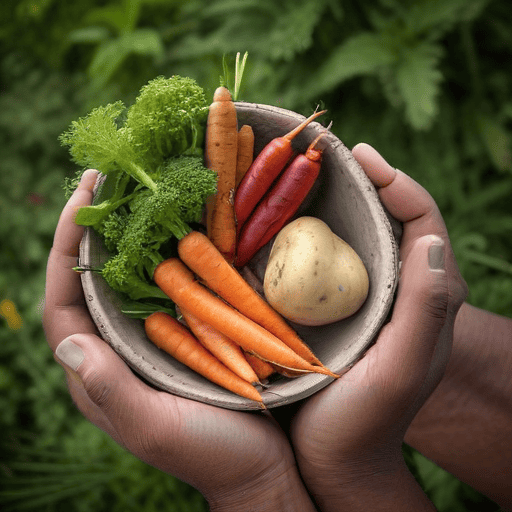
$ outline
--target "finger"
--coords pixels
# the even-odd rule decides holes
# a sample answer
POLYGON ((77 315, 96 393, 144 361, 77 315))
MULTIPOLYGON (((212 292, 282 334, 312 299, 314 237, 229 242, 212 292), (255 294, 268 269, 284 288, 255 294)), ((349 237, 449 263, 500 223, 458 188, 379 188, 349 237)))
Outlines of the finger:
MULTIPOLYGON (((78 374, 61 360, 56 354, 55 359, 63 368, 66 374, 68 387, 69 391, 74 403, 79 410, 87 419, 109 435, 120 444, 123 444, 112 424, 98 406, 92 402, 88 395, 78 374)), ((65 353, 70 349, 66 347, 64 340, 60 345, 65 353)))
POLYGON ((358 162, 372 182, 377 187, 385 187, 391 184, 396 177, 396 169, 391 166, 373 147, 365 143, 359 143, 351 150, 354 157, 358 162))
MULTIPOLYGON (((165 392, 158 391, 150 387, 137 377, 109 346, 96 336, 76 334, 62 341, 55 352, 58 359, 78 376, 82 392, 78 401, 84 414, 99 425, 130 452, 140 459, 193 485, 204 484, 205 474, 209 475, 207 481, 211 481, 211 474, 215 471, 219 458, 218 442, 227 447, 231 444, 230 436, 237 434, 233 430, 233 411, 214 408, 206 404, 183 399, 165 392), (201 465, 194 461, 196 456, 201 457, 201 465)), ((246 420, 240 418, 239 424, 243 425, 246 420)))
POLYGON ((362 143, 355 146, 352 151, 354 156, 377 189, 379 196, 384 205, 391 215, 404 224, 403 249, 420 237, 430 234, 435 234, 446 240, 448 239, 445 223, 439 210, 432 196, 418 183, 404 173, 391 167, 375 149, 367 144, 362 143))
MULTIPOLYGON (((380 377, 391 389, 395 389, 397 400, 404 400, 407 395, 416 396, 430 372, 432 360, 437 346, 437 353, 448 357, 450 347, 444 346, 442 350, 438 348, 438 343, 450 344, 451 340, 449 336, 441 336, 447 321, 450 298, 446 267, 445 244, 441 238, 433 235, 427 235, 417 240, 402 265, 402 271, 391 321, 385 326, 374 349, 378 362, 374 365, 380 377)), ((444 367, 437 361, 436 366, 440 370, 444 367)), ((433 382, 434 378, 430 375, 429 379, 433 382)))
POLYGON ((62 339, 76 332, 95 333, 96 329, 85 305, 80 277, 73 269, 77 264, 78 251, 84 228, 75 224, 74 220, 77 209, 91 203, 93 190, 97 175, 96 171, 90 170, 85 172, 79 185, 64 208, 59 220, 47 265, 44 314, 43 315, 43 324, 48 342, 53 350, 62 339))
POLYGON ((445 242, 446 269, 449 276, 450 295, 454 298, 451 314, 456 314, 460 305, 467 295, 467 286, 460 274, 459 269, 450 242, 447 230, 441 214, 432 196, 421 186, 404 173, 390 166, 380 154, 372 147, 364 143, 360 143, 352 149, 354 156, 377 189, 382 202, 392 216, 403 223, 403 234, 400 247, 400 255, 402 259, 406 258, 410 248, 419 238, 431 234, 441 237, 445 242))
POLYGON ((78 209, 92 203, 94 186, 97 180, 98 172, 90 168, 84 172, 78 186, 66 204, 61 214, 56 230, 53 243, 53 249, 59 253, 68 256, 77 258, 79 244, 83 235, 84 227, 78 225, 74 222, 78 209))
POLYGON ((142 420, 154 401, 152 394, 156 392, 143 383, 129 368, 123 360, 101 339, 95 335, 82 333, 71 335, 60 342, 55 351, 56 360, 67 370, 70 390, 77 406, 85 417, 104 430, 118 442, 131 449, 137 449, 134 444, 135 440, 129 439, 129 433, 140 432, 142 420))

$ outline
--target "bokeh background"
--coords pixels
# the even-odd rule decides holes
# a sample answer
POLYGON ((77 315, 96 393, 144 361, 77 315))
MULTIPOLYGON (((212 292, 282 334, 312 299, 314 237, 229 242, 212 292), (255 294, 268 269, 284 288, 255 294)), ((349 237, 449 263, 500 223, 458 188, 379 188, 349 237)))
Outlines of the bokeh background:
MULTIPOLYGON (((194 77, 211 95, 222 73, 222 55, 233 62, 236 52, 250 52, 240 99, 276 105, 309 115, 319 104, 334 122, 332 129, 349 148, 363 140, 375 146, 391 164, 410 174, 433 194, 444 216, 462 274, 470 286, 469 303, 505 315, 512 316, 512 173, 511 150, 512 118, 512 11, 507 0, 166 0, 3 0, 0 5, 0 406, 1 421, 0 506, 4 511, 206 511, 205 501, 193 488, 138 461, 80 416, 69 398, 62 369, 55 363, 45 341, 41 321, 46 261, 64 198, 61 182, 76 171, 57 139, 70 122, 96 106, 120 99, 130 104, 141 86, 155 76, 177 74, 194 77)), ((491 511, 499 508, 405 445, 404 450, 412 471, 440 511, 491 511)))

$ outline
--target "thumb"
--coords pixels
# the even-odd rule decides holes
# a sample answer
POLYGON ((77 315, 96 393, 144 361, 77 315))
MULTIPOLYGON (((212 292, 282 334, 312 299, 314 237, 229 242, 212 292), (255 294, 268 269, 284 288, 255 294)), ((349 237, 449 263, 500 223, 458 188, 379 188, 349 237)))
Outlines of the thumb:
MULTIPOLYGON (((127 365, 104 340, 92 334, 74 334, 61 341, 55 352, 57 360, 63 365, 71 379, 68 379, 72 396, 77 406, 88 419, 107 432, 119 443, 125 436, 122 432, 129 432, 134 428, 138 428, 140 423, 144 423, 144 415, 154 400, 155 391, 135 376, 127 365)), ((122 444, 129 440, 124 439, 122 444)))
MULTIPOLYGON (((383 340, 379 340, 381 351, 380 356, 388 360, 381 366, 394 374, 389 378, 397 379, 404 394, 407 388, 413 393, 417 392, 428 376, 432 379, 431 370, 434 354, 443 354, 448 358, 451 346, 451 337, 445 334, 449 331, 443 328, 447 322, 449 295, 447 273, 445 269, 445 243, 442 238, 434 235, 426 235, 416 240, 402 263, 401 274, 396 301, 391 320, 383 330, 383 340)), ((443 365, 436 364, 437 368, 441 369, 443 365)))

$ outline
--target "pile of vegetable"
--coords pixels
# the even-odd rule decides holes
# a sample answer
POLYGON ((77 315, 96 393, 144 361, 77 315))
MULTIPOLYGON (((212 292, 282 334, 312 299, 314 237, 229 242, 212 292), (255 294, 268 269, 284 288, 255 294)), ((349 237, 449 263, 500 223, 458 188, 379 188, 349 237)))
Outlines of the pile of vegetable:
MULTIPOLYGON (((93 205, 78 209, 76 223, 93 228, 102 238, 111 256, 101 268, 85 269, 101 273, 109 286, 128 299, 125 312, 143 319, 149 340, 187 366, 226 389, 264 405, 258 388, 274 373, 294 377, 312 372, 338 377, 323 365, 284 318, 301 322, 301 317, 288 310, 293 304, 279 296, 278 290, 291 291, 297 275, 287 280, 284 273, 265 279, 265 289, 274 301, 266 301, 242 276, 239 270, 286 225, 290 236, 290 222, 320 173, 322 154, 320 143, 324 132, 312 142, 305 153, 294 156, 291 140, 324 111, 316 112, 289 133, 270 142, 254 160, 254 135, 249 125, 239 127, 235 105, 229 90, 222 85, 215 92, 211 106, 207 103, 204 92, 194 80, 173 75, 169 78, 159 77, 144 86, 133 105, 127 108, 120 102, 94 109, 89 115, 74 122, 61 137, 61 142, 68 147, 73 160, 83 168, 97 168, 103 180, 93 205)), ((268 271, 282 264, 278 250, 269 262, 268 271)), ((325 313, 317 323, 302 318, 302 323, 320 324, 336 320, 325 313)), ((305 268, 301 281, 311 279, 313 270, 305 268)), ((361 285, 356 310, 366 296, 361 285)))

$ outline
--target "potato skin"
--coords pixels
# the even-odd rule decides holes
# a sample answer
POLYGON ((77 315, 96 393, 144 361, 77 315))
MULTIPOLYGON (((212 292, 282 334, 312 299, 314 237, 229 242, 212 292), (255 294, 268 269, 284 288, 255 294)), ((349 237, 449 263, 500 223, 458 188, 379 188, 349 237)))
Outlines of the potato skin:
POLYGON ((304 216, 297 219, 283 228, 276 238, 271 251, 264 276, 264 291, 266 299, 284 317, 298 324, 315 326, 331 323, 352 315, 361 307, 367 296, 369 288, 369 279, 365 266, 354 250, 343 240, 332 232, 324 222, 317 218, 304 216))

